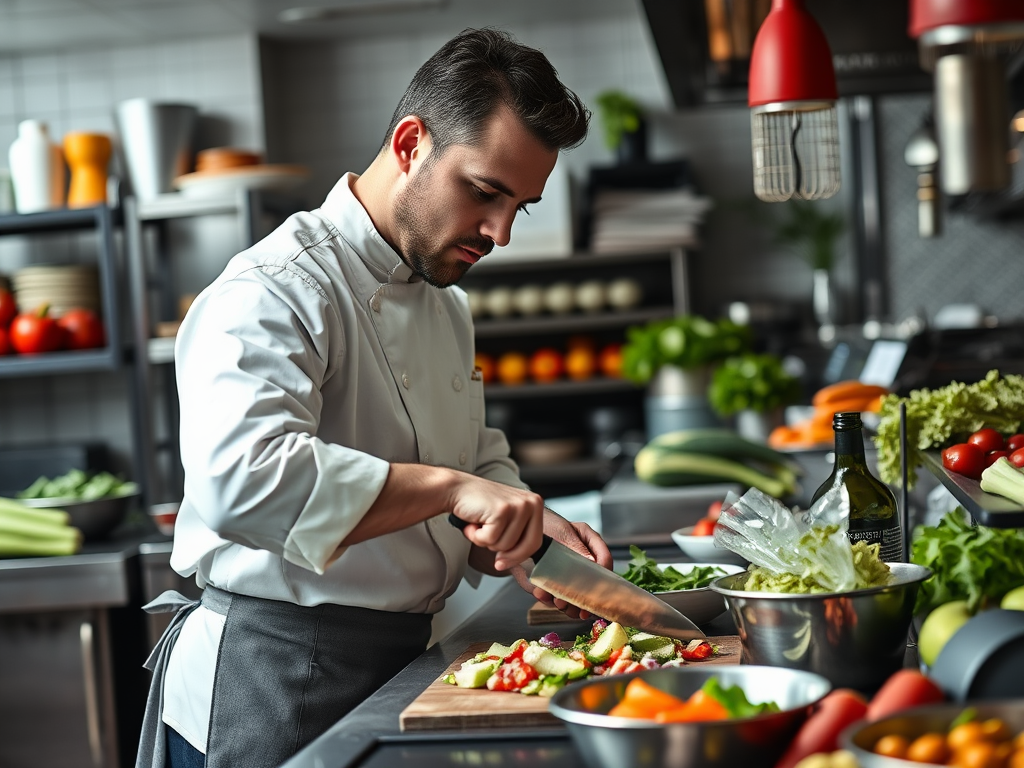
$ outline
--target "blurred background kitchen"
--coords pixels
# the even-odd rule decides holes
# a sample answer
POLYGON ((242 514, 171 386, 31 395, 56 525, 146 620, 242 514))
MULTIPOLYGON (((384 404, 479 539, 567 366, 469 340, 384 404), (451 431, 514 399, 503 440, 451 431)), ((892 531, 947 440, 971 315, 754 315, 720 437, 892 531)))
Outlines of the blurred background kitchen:
MULTIPOLYGON (((995 146, 1006 178, 949 192, 939 182, 943 159, 936 143, 935 77, 922 68, 917 41, 908 36, 907 2, 807 0, 828 39, 837 76, 841 189, 833 197, 808 203, 765 204, 754 196, 746 77, 752 41, 770 4, 765 0, 330 0, 306 7, 284 0, 2 0, 0 21, 0 275, 22 314, 48 303, 56 320, 73 308, 89 308, 105 332, 76 348, 0 356, 0 494, 13 495, 43 475, 106 471, 133 485, 107 524, 86 538, 82 559, 27 574, 21 559, 0 560, 0 665, 0 753, 2 765, 119 765, 131 758, 138 677, 114 664, 133 666, 160 625, 141 626, 140 599, 175 581, 166 565, 174 507, 181 493, 171 352, 176 325, 193 297, 241 250, 295 210, 316 207, 345 171, 361 171, 377 153, 395 104, 419 64, 464 27, 499 26, 542 51, 595 113, 590 136, 580 148, 562 157, 535 215, 517 222, 512 245, 490 256, 464 280, 478 323, 477 345, 488 382, 488 420, 506 428, 525 477, 537 490, 621 539, 661 536, 698 518, 720 489, 652 500, 630 485, 630 457, 656 432, 666 409, 699 411, 713 424, 738 427, 737 415, 712 414, 705 406, 707 383, 669 385, 670 406, 622 367, 628 329, 684 316, 747 327, 749 350, 774 356, 799 385, 779 418, 796 424, 818 388, 863 374, 894 391, 982 378, 988 369, 1024 373, 1020 296, 1024 285, 1024 64, 1019 33, 998 44, 1000 67, 976 76, 1000 96, 995 146), (656 516, 676 510, 660 524, 636 516, 638 503, 656 516), (824 253, 807 249, 824 232, 824 253)), ((809 464, 824 478, 828 445, 811 446, 809 464)), ((455 610, 434 634, 457 624, 469 608, 455 610)))

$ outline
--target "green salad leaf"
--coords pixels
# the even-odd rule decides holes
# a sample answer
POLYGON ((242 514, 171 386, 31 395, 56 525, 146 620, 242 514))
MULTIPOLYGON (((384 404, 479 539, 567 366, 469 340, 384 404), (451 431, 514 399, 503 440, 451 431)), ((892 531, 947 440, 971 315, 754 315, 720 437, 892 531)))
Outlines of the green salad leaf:
POLYGON ((726 359, 714 372, 708 391, 709 403, 719 415, 730 416, 742 410, 751 410, 762 414, 779 407, 796 403, 800 396, 799 380, 785 371, 781 360, 777 355, 748 353, 726 359))
POLYGON ((650 592, 661 592, 702 588, 721 576, 726 575, 725 571, 715 566, 702 566, 694 567, 684 574, 670 566, 662 569, 654 559, 648 557, 643 550, 631 544, 630 551, 632 558, 623 577, 632 583, 650 592))
POLYGON ((1011 374, 1003 376, 996 370, 991 370, 982 381, 969 384, 957 382, 932 390, 926 388, 911 391, 908 398, 890 394, 883 399, 877 431, 873 441, 878 452, 878 467, 880 478, 891 485, 901 483, 899 427, 899 404, 906 403, 908 488, 912 488, 916 480, 916 467, 921 465, 920 452, 963 442, 974 432, 984 427, 992 427, 1006 436, 1019 432, 1024 421, 1024 376, 1011 374))
POLYGON ((911 562, 931 569, 934 575, 924 582, 918 592, 915 613, 924 613, 952 600, 966 600, 972 612, 990 605, 996 605, 1005 593, 1024 584, 1024 531, 1017 529, 1001 529, 971 525, 965 511, 959 507, 943 517, 936 526, 921 526, 916 529, 911 549, 911 562))
POLYGON ((702 687, 702 690, 725 707, 731 718, 748 718, 768 713, 781 711, 776 702, 767 702, 756 704, 750 703, 740 685, 723 686, 717 677, 710 677, 702 687))

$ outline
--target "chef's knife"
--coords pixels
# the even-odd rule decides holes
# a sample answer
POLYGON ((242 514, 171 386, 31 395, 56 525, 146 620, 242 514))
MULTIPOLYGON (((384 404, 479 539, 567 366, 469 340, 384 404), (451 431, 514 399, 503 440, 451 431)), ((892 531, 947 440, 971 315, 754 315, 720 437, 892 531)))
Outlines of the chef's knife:
MULTIPOLYGON (((687 617, 649 592, 633 584, 614 572, 579 554, 544 533, 541 547, 529 558, 535 563, 529 575, 530 582, 556 597, 604 619, 617 622, 622 625, 685 641, 704 638, 705 634, 687 617)), ((451 513, 448 520, 461 531, 468 524, 451 513)))

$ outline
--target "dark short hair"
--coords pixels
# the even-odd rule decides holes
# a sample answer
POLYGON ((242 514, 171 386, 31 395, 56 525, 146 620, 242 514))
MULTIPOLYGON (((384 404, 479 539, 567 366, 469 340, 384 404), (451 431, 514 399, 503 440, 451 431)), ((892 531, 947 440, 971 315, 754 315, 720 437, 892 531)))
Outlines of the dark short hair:
POLYGON ((399 103, 386 133, 382 149, 386 149, 398 122, 407 115, 415 115, 423 121, 431 138, 433 155, 438 156, 448 147, 455 144, 473 145, 481 138, 485 122, 501 104, 508 106, 537 140, 550 150, 575 148, 586 138, 590 112, 580 99, 558 79, 556 71, 543 53, 519 43, 508 33, 492 29, 467 29, 449 41, 419 68, 399 103))

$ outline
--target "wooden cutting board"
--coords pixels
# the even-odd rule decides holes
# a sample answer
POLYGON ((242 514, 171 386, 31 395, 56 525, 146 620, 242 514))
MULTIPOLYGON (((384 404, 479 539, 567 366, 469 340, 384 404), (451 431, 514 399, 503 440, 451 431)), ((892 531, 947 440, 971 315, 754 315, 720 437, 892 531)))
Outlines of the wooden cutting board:
MULTIPOLYGON (((525 728, 556 725, 558 721, 548 712, 548 699, 538 696, 529 696, 514 692, 497 692, 486 689, 464 689, 442 682, 442 678, 460 668, 462 663, 490 647, 490 642, 470 645, 443 673, 400 713, 400 727, 402 731, 461 730, 503 727, 525 728)), ((705 661, 691 663, 695 665, 731 665, 740 663, 741 645, 738 636, 708 637, 710 642, 719 646, 719 655, 705 661)))

